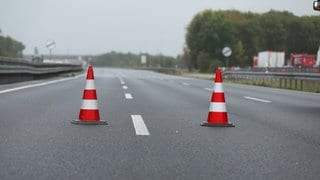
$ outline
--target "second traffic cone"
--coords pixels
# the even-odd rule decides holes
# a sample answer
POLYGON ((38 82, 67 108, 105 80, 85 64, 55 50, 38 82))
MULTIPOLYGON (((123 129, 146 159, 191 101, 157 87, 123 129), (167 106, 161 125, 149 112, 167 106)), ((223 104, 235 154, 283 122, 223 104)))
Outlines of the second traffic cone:
POLYGON ((221 127, 235 127, 233 124, 228 122, 228 117, 226 107, 224 92, 222 82, 222 74, 220 69, 217 69, 216 72, 214 88, 211 99, 207 121, 202 123, 201 126, 221 127))
POLYGON ((79 119, 73 120, 72 120, 71 124, 79 124, 98 125, 105 125, 108 123, 105 121, 100 119, 99 111, 98 107, 96 90, 94 86, 94 75, 92 66, 89 66, 88 69, 86 81, 86 85, 83 93, 82 104, 79 115, 79 119))

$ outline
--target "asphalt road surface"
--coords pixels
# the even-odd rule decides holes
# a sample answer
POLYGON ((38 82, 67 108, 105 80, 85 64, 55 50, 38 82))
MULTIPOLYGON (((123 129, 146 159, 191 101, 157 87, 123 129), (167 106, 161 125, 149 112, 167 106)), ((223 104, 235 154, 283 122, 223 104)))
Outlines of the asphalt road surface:
POLYGON ((210 98, 214 83, 210 81, 166 75, 147 71, 95 68, 95 85, 98 95, 98 101, 101 119, 106 120, 109 125, 87 126, 70 124, 71 120, 77 118, 80 109, 85 81, 84 75, 73 78, 61 78, 4 85, 0 85, 0 179, 148 179, 260 179, 320 179, 320 95, 309 93, 224 83, 225 92, 229 121, 235 124, 235 128, 223 128, 201 127, 200 123, 207 120, 210 98))

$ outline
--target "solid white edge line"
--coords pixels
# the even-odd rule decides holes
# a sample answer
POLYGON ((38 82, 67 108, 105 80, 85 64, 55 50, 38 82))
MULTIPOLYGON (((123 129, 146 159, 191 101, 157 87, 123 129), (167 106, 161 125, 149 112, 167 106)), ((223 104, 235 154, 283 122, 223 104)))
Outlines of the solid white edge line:
POLYGON ((56 83, 70 80, 78 78, 84 76, 84 74, 76 76, 75 77, 67 78, 56 80, 46 82, 35 84, 28 85, 14 88, 4 90, 0 90, 0 94, 9 93, 7 92, 12 92, 25 89, 36 87, 43 86, 56 83))
POLYGON ((150 135, 150 133, 146 125, 143 120, 143 119, 141 115, 131 115, 131 116, 133 123, 136 134, 137 135, 142 135, 147 136, 145 135, 150 135))
POLYGON ((272 101, 261 99, 247 96, 244 96, 244 98, 256 101, 267 103, 271 103, 272 101))
POLYGON ((128 99, 133 99, 132 95, 129 93, 125 93, 125 98, 128 99))
POLYGON ((183 85, 187 86, 191 85, 188 83, 183 83, 183 85))

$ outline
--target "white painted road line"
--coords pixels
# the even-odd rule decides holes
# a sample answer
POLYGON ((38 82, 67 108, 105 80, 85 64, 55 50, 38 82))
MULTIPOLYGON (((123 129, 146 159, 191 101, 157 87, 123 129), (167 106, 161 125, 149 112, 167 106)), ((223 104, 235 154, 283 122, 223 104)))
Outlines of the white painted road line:
POLYGON ((133 99, 132 95, 129 93, 125 93, 125 98, 128 99, 133 99))
POLYGON ((267 103, 271 103, 271 101, 257 98, 246 96, 244 96, 244 98, 256 101, 267 103))
POLYGON ((25 89, 36 87, 43 86, 56 83, 70 80, 78 78, 85 75, 82 75, 84 74, 76 76, 75 77, 67 78, 56 80, 46 82, 35 84, 28 85, 14 88, 4 90, 0 90, 0 94, 2 94, 6 93, 20 90, 25 89))
POLYGON ((122 85, 125 84, 125 83, 122 77, 119 77, 120 82, 122 85))
POLYGON ((183 83, 183 85, 187 86, 191 85, 188 83, 183 83))
POLYGON ((126 86, 122 86, 123 89, 128 89, 128 87, 126 86))
POLYGON ((135 129, 136 135, 150 135, 150 134, 145 124, 141 115, 131 115, 131 116, 133 123, 135 129))
POLYGON ((204 89, 212 92, 214 90, 211 88, 204 88, 204 89))

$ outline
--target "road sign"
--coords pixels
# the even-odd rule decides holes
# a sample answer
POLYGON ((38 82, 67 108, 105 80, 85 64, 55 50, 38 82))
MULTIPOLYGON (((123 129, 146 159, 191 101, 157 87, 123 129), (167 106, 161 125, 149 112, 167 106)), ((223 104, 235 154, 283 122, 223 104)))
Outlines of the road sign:
POLYGON ((141 64, 146 64, 147 63, 147 59, 145 55, 144 55, 142 56, 141 57, 141 64))
POLYGON ((54 46, 56 45, 54 41, 49 41, 46 43, 46 47, 51 50, 56 47, 54 46))
POLYGON ((232 52, 231 48, 229 47, 224 47, 222 51, 223 55, 226 57, 227 57, 231 56, 232 52))
POLYGON ((49 41, 46 43, 46 47, 49 49, 50 53, 50 61, 52 58, 52 51, 55 47, 55 45, 56 45, 54 41, 49 41))

